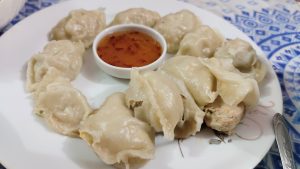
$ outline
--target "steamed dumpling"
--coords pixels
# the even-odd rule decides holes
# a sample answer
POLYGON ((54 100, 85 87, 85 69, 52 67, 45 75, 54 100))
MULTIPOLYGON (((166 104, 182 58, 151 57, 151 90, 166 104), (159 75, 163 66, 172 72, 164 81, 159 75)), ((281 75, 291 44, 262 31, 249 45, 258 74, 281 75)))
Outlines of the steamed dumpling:
POLYGON ((55 82, 61 81, 66 82, 68 83, 69 79, 62 76, 61 77, 61 72, 56 69, 57 68, 51 67, 46 71, 48 72, 44 75, 43 80, 36 84, 36 90, 32 93, 33 95, 33 99, 36 100, 41 92, 44 92, 49 84, 55 82))
POLYGON ((64 135, 73 136, 78 136, 78 131, 80 122, 89 114, 92 110, 88 104, 86 98, 76 89, 71 86, 70 82, 66 79, 59 79, 49 84, 41 91, 39 93, 35 98, 35 105, 34 112, 43 118, 55 131, 64 135))
POLYGON ((223 37, 221 36, 208 26, 201 26, 195 30, 186 34, 180 43, 179 50, 177 54, 180 55, 186 55, 202 57, 212 57, 217 48, 223 43, 223 37))
POLYGON ((210 59, 206 58, 198 58, 204 66, 205 65, 216 78, 217 80, 217 92, 221 97, 224 102, 230 106, 237 106, 238 104, 243 102, 247 106, 252 107, 256 106, 260 96, 258 85, 254 79, 245 77, 243 74, 238 71, 235 71, 230 64, 231 63, 223 59, 211 58, 210 59))
POLYGON ((203 65, 201 63, 196 57, 190 56, 178 56, 171 58, 164 63, 160 68, 162 70, 184 81, 185 84, 187 88, 195 100, 198 105, 202 107, 207 104, 213 102, 217 96, 217 93, 213 90, 215 90, 215 85, 216 85, 214 76, 210 73, 209 69, 203 65))
POLYGON ((58 70, 60 76, 73 80, 77 76, 80 71, 82 64, 82 58, 84 51, 84 45, 80 42, 72 42, 68 40, 61 40, 57 41, 51 41, 44 47, 43 51, 33 56, 28 63, 27 72, 27 80, 26 84, 27 90, 31 92, 37 89, 38 84, 42 81, 44 77, 47 73, 50 68, 54 68, 58 70))
POLYGON ((237 39, 230 40, 224 43, 224 45, 217 50, 214 55, 214 57, 219 58, 229 58, 233 59, 233 65, 242 72, 245 73, 252 73, 254 78, 259 82, 263 80, 266 74, 266 68, 264 64, 259 60, 255 50, 253 48, 249 43, 241 39, 237 38, 237 39))
POLYGON ((218 49, 215 54, 215 57, 220 58, 232 58, 233 60, 233 64, 236 68, 243 69, 251 69, 251 68, 256 62, 257 58, 255 50, 252 47, 249 43, 243 40, 237 38, 237 39, 226 41, 223 46, 218 49))
POLYGON ((181 10, 181 11, 174 13, 169 14, 163 17, 158 21, 154 27, 154 29, 155 29, 163 35, 166 40, 168 49, 166 50, 170 53, 176 53, 178 50, 180 42, 186 33, 192 31, 197 28, 200 24, 200 22, 198 18, 195 14, 188 10, 181 10))
POLYGON ((78 42, 79 41, 83 42, 86 48, 88 48, 92 43, 96 35, 103 30, 106 26, 106 20, 104 12, 100 10, 91 10, 77 9, 79 10, 74 10, 70 12, 68 16, 64 18, 51 30, 50 35, 50 39, 52 40, 56 40, 67 39, 78 42))
POLYGON ((248 73, 253 74, 254 74, 254 77, 257 82, 261 82, 265 77, 267 73, 267 68, 265 64, 260 61, 259 58, 255 64, 254 64, 252 68, 248 73))
MULTIPOLYGON (((200 131, 203 121, 205 113, 198 107, 188 90, 185 85, 183 81, 179 79, 174 76, 168 74, 168 75, 164 77, 169 78, 179 87, 181 93, 184 109, 182 120, 178 123, 175 129, 175 138, 178 138, 183 139, 195 134, 200 131)), ((159 72, 167 74, 165 73, 167 72, 160 71, 159 72)))
POLYGON ((160 17, 159 13, 143 8, 130 8, 130 9, 123 11, 117 14, 114 18, 114 19, 110 25, 127 24, 129 23, 140 24, 151 27, 153 27, 160 18, 160 17))
POLYGON ((154 131, 149 125, 133 117, 131 111, 126 107, 124 94, 119 92, 113 94, 107 98, 100 108, 91 114, 84 120, 82 121, 80 129, 80 137, 86 141, 100 158, 107 164, 120 166, 127 169, 131 168, 138 163, 142 163, 154 157, 154 131))
POLYGON ((149 71, 142 73, 136 70, 132 70, 131 75, 131 79, 128 90, 126 92, 126 102, 128 106, 134 111, 134 116, 139 119, 148 123, 154 128, 156 132, 163 132, 164 136, 169 139, 174 139, 174 131, 177 124, 182 118, 183 114, 184 107, 180 90, 177 85, 167 78, 163 74, 153 71, 149 71))
POLYGON ((245 114, 245 107, 243 103, 239 103, 239 104, 235 106, 231 106, 224 103, 220 97, 218 97, 214 102, 209 104, 205 106, 204 111, 206 112, 205 119, 205 124, 209 127, 213 129, 230 135, 243 118, 245 114))

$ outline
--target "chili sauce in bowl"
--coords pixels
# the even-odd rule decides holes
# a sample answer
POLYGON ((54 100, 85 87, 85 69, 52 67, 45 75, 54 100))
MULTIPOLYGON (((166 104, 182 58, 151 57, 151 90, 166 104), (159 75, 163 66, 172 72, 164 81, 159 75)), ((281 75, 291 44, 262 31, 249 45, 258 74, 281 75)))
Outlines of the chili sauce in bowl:
POLYGON ((154 39, 152 37, 145 33, 134 30, 127 31, 115 32, 104 37, 99 43, 97 47, 97 53, 100 58, 105 62, 109 64, 114 66, 128 68, 137 67, 141 67, 152 63, 157 60, 160 56, 162 52, 162 48, 160 44, 154 39))
POLYGON ((165 58, 167 45, 165 40, 162 35, 153 29, 142 25, 132 24, 124 24, 110 27, 103 31, 98 34, 95 39, 93 45, 93 52, 95 60, 97 64, 103 71, 112 76, 120 78, 129 79, 130 77, 130 72, 132 68, 143 70, 153 70, 157 68, 162 62, 165 58))

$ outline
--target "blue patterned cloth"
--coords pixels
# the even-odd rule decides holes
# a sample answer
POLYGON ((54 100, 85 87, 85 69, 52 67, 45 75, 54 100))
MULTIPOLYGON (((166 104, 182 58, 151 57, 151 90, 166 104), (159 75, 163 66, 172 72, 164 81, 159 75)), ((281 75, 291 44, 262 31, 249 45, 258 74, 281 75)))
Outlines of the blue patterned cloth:
MULTIPOLYGON (((273 67, 279 79, 282 91, 284 104, 284 116, 288 122, 290 135, 292 139, 293 145, 294 156, 297 163, 297 167, 300 168, 300 109, 300 23, 300 3, 293 0, 247 0, 243 1, 237 0, 179 0, 192 4, 210 11, 222 17, 236 26, 258 44, 265 53, 269 60, 273 63, 273 67)), ((0 35, 2 34, 12 26, 29 15, 41 9, 63 0, 28 0, 18 15, 6 26, 0 31, 0 35)), ((277 145, 274 142, 274 144, 268 153, 255 169, 281 169, 282 167, 277 145)), ((0 169, 2 169, 1 164, 0 169)))
POLYGON ((19 14, 8 24, 4 27, 5 28, 0 29, 0 36, 6 31, 21 20, 26 17, 39 10, 49 6, 60 1, 61 0, 27 0, 25 3, 24 7, 20 10, 19 14))

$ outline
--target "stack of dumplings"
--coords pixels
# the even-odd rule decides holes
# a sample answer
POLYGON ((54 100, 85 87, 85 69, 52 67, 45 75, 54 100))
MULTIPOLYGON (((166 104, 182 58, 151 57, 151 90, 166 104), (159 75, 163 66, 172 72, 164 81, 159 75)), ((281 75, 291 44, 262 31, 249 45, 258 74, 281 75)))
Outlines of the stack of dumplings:
POLYGON ((92 110, 88 104, 86 98, 76 89, 71 85, 70 81, 75 79, 79 73, 82 66, 84 49, 84 45, 80 42, 74 42, 67 40, 61 40, 57 41, 51 41, 44 47, 43 51, 33 56, 28 63, 27 72, 27 81, 26 85, 27 91, 32 92, 35 105, 34 112, 45 120, 49 126, 59 133, 70 136, 78 137, 80 132, 78 132, 80 121, 88 115, 92 110))
POLYGON ((181 82, 177 82, 166 74, 159 71, 149 71, 142 73, 136 70, 132 70, 131 75, 131 79, 128 90, 126 92, 126 100, 127 106, 133 110, 135 117, 150 124, 156 132, 162 132, 166 138, 172 140, 175 138, 186 138, 192 135, 194 135, 199 131, 203 121, 204 113, 194 102, 184 85, 179 86, 181 82), (191 126, 185 128, 183 126, 191 126))
POLYGON ((50 40, 41 52, 32 56, 28 63, 27 70, 27 75, 26 88, 28 92, 32 92, 35 105, 34 112, 45 120, 49 125, 55 131, 61 134, 75 137, 79 137, 79 128, 81 121, 87 117, 92 111, 84 95, 78 90, 71 85, 71 81, 75 79, 80 72, 83 62, 83 55, 86 48, 90 47, 95 36, 106 27, 106 20, 104 12, 100 10, 85 10, 81 9, 71 11, 68 16, 62 19, 50 32, 50 40))
POLYGON ((60 40, 58 41, 51 41, 44 47, 43 51, 33 56, 28 63, 27 72, 27 81, 26 86, 27 90, 31 92, 36 90, 41 82, 42 82, 45 76, 47 76, 49 69, 54 68, 59 72, 60 76, 64 77, 70 80, 74 80, 79 73, 82 66, 84 47, 81 42, 74 42, 67 40, 60 40))
POLYGON ((202 107, 209 103, 213 102, 217 96, 217 94, 215 90, 214 89, 214 85, 216 80, 215 78, 209 70, 209 69, 202 64, 197 57, 185 55, 181 55, 181 56, 178 55, 166 61, 160 68, 160 70, 167 72, 168 74, 176 77, 182 80, 198 105, 202 107))
POLYGON ((161 17, 159 13, 143 8, 131 8, 118 13, 108 26, 131 23, 144 25, 155 29, 163 35, 167 42, 167 51, 175 55, 166 61, 155 71, 142 71, 132 68, 128 89, 123 92, 115 92, 106 99, 99 108, 93 110, 84 95, 77 89, 73 87, 71 83, 80 72, 83 62, 84 51, 90 47, 96 35, 107 27, 105 13, 101 10, 88 10, 80 9, 71 11, 68 16, 59 21, 57 25, 52 28, 49 35, 50 41, 42 51, 32 56, 28 63, 26 89, 32 94, 35 105, 34 113, 38 115, 55 131, 63 135, 82 138, 105 163, 120 168, 137 168, 144 165, 146 161, 154 158, 155 148, 155 133, 162 133, 166 139, 170 140, 187 138, 196 134, 200 131, 203 124, 212 129, 231 135, 236 127, 244 117, 247 109, 255 107, 258 102, 260 95, 258 85, 264 78, 266 74, 266 66, 259 60, 255 51, 249 43, 240 39, 227 40, 215 30, 206 25, 202 25, 197 16, 189 10, 183 10, 161 17))

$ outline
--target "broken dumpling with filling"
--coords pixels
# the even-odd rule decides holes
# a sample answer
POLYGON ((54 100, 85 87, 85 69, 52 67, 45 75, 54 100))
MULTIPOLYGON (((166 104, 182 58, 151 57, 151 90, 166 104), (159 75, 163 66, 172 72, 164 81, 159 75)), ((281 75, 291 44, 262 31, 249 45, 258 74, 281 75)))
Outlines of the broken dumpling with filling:
POLYGON ((206 58, 198 59, 206 66, 215 77, 217 82, 216 91, 219 95, 217 99, 212 103, 208 104, 204 106, 204 110, 206 113, 205 117, 205 121, 206 125, 218 131, 226 133, 231 134, 235 128, 243 118, 247 108, 252 108, 256 106, 259 100, 260 95, 257 81, 249 77, 246 77, 233 66, 230 59, 210 58, 211 59, 206 58))
POLYGON ((214 102, 207 105, 204 108, 205 114, 206 112, 205 119, 205 124, 209 127, 213 129, 230 135, 243 118, 245 114, 245 104, 241 103, 235 106, 232 106, 225 103, 223 101, 219 96, 214 102))

